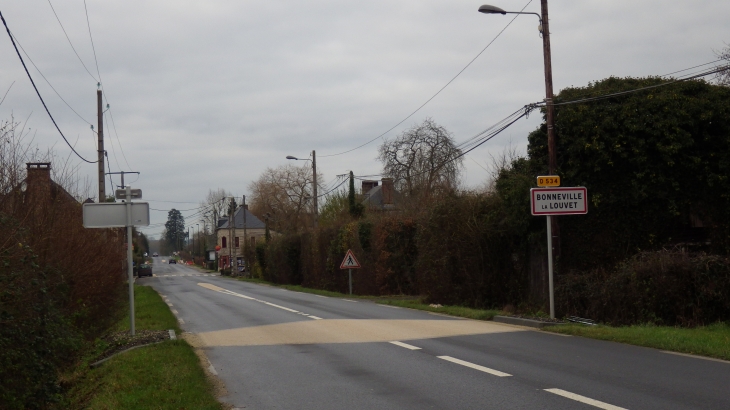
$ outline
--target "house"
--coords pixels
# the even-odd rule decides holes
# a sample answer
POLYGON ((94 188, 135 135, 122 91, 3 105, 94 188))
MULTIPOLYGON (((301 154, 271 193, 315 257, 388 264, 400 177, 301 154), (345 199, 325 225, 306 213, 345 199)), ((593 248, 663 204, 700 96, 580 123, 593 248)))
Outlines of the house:
POLYGON ((27 169, 25 181, 23 181, 0 199, 0 206, 4 212, 11 214, 30 212, 44 212, 43 209, 49 206, 56 206, 63 205, 72 206, 77 211, 81 211, 80 202, 58 184, 51 179, 51 163, 45 162, 43 163, 26 163, 27 169))
POLYGON ((236 260, 238 266, 243 266, 243 258, 244 237, 246 241, 246 245, 255 250, 257 242, 265 241, 266 224, 250 212, 247 206, 241 206, 235 211, 233 221, 235 222, 230 224, 229 217, 219 217, 216 226, 216 245, 220 246, 218 254, 219 262, 219 267, 223 268, 228 267, 230 260, 236 260))
POLYGON ((362 198, 361 203, 369 209, 381 211, 385 211, 394 210, 402 198, 401 194, 394 189, 393 178, 383 178, 380 182, 380 186, 378 181, 368 180, 362 181, 362 198))

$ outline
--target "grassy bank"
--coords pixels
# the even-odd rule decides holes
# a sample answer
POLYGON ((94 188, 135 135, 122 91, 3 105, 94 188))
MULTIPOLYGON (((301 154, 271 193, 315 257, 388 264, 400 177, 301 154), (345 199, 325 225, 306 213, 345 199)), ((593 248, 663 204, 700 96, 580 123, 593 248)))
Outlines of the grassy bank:
MULTIPOLYGON (((212 387, 207 378, 193 349, 183 340, 168 340, 160 343, 135 349, 115 356, 95 369, 88 369, 88 363, 107 347, 103 341, 96 342, 96 352, 90 354, 67 379, 73 385, 62 408, 81 409, 167 409, 171 410, 190 409, 223 409, 222 405, 215 398, 212 387)), ((174 329, 179 336, 180 332, 176 319, 160 296, 151 287, 135 286, 136 331, 174 329)), ((116 325, 114 332, 129 331, 129 320, 127 316, 116 325)))
POLYGON ((621 327, 573 325, 564 325, 545 328, 543 330, 552 332, 630 344, 683 353, 699 355, 726 360, 730 360, 730 325, 720 323, 712 325, 693 329, 648 325, 641 325, 621 327))

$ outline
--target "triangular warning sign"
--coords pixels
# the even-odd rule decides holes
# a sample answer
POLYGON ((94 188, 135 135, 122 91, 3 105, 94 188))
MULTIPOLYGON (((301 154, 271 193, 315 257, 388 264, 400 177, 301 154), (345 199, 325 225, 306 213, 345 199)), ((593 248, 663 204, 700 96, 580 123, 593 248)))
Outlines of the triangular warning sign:
POLYGON ((361 266, 355 257, 352 251, 348 249, 348 250, 342 263, 341 264, 340 269, 357 269, 361 268, 361 266))

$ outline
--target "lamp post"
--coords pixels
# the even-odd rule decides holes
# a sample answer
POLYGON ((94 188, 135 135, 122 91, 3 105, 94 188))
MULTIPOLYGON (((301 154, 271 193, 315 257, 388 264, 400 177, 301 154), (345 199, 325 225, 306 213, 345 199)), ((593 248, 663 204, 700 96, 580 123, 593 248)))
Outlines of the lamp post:
MULTIPOLYGON (((551 60, 551 56, 549 24, 547 0, 541 0, 541 14, 529 12, 516 12, 506 11, 500 8, 489 5, 483 5, 479 7, 479 12, 487 14, 533 14, 537 16, 540 23, 539 27, 543 40, 543 49, 545 82, 546 98, 545 96, 546 111, 548 158, 548 171, 549 175, 555 175, 557 165, 555 141, 553 93, 551 60)), ((557 243, 559 248, 559 230, 556 218, 547 215, 548 259, 548 271, 550 314, 551 318, 555 318, 554 301, 553 276, 553 259, 554 253, 553 242, 557 243)))
POLYGON ((198 234, 198 247, 193 249, 196 254, 198 253, 198 249, 200 245, 199 224, 200 223, 196 223, 197 230, 198 234))
MULTIPOLYGON (((313 176, 313 191, 314 225, 315 229, 318 225, 318 206, 317 183, 316 160, 316 153, 314 149, 312 152, 312 157, 311 162, 312 160, 313 176)), ((293 160, 301 160, 298 158, 290 155, 285 157, 286 159, 293 160)), ((307 161, 310 159, 301 159, 307 161)))
POLYGON ((550 175, 554 175, 557 167, 554 130, 554 117, 553 94, 550 39, 549 30, 548 9, 547 0, 541 0, 541 15, 536 13, 528 12, 518 12, 506 11, 500 8, 489 5, 482 5, 478 11, 487 14, 532 14, 537 16, 540 22, 539 29, 542 35, 543 41, 543 48, 544 66, 546 97, 545 99, 547 116, 548 154, 548 170, 550 175))

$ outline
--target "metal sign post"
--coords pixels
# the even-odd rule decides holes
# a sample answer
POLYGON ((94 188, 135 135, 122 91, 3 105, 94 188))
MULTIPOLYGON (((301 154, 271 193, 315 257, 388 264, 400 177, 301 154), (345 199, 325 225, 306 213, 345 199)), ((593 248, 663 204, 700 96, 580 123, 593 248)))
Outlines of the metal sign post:
MULTIPOLYGON (((587 190, 583 187, 573 187, 561 188, 557 188, 532 188, 530 193, 531 197, 531 214, 536 216, 545 215, 547 222, 548 279, 549 285, 549 301, 550 315, 551 319, 555 319, 554 292, 554 271, 552 233, 552 215, 578 215, 587 213, 587 190)), ((557 186, 560 182, 560 178, 556 176, 538 176, 538 185, 547 186, 557 186)))
POLYGON ((142 197, 141 190, 133 190, 128 186, 123 190, 116 190, 116 199, 125 199, 126 203, 91 203, 83 204, 83 227, 88 228, 126 227, 127 239, 127 270, 129 289, 130 319, 130 326, 131 336, 135 335, 134 283, 133 270, 132 226, 149 226, 149 204, 141 202, 134 203, 130 200, 142 197))
POLYGON ((341 264, 340 269, 348 269, 349 283, 349 294, 352 295, 352 269, 357 269, 361 268, 361 266, 350 249, 349 248, 341 264))

